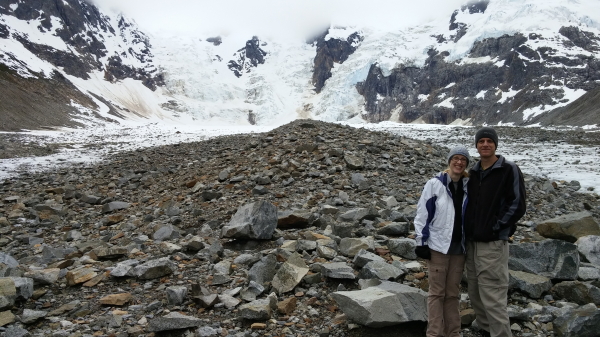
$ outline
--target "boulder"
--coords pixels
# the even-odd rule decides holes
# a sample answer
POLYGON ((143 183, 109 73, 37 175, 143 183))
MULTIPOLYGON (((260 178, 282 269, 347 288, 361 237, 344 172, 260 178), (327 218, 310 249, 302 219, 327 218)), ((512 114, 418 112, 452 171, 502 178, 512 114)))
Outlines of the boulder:
POLYGON ((364 168, 364 159, 360 157, 348 154, 344 154, 344 161, 346 165, 349 169, 355 170, 359 170, 364 168))
POLYGON ((378 278, 376 279, 395 281, 406 273, 403 270, 393 265, 383 261, 371 261, 366 264, 360 271, 358 277, 361 279, 367 279, 378 278))
POLYGON ((266 282, 271 282, 277 271, 277 260, 274 254, 269 254, 262 258, 252 266, 248 272, 248 279, 262 285, 266 282))
POLYGON ((398 239, 392 239, 388 240, 387 246, 392 253, 404 258, 411 259, 416 259, 417 257, 415 253, 416 243, 415 239, 403 238, 398 239))
POLYGON ((277 225, 278 220, 277 215, 277 207, 269 202, 263 200, 241 206, 233 216, 228 224, 223 227, 222 232, 222 237, 245 239, 271 239, 277 225))
POLYGON ((537 299, 541 298, 542 294, 548 291, 552 288, 552 283, 550 279, 546 277, 540 275, 519 271, 509 270, 509 289, 518 289, 532 298, 537 299))
POLYGON ((551 290, 552 293, 555 297, 564 299, 581 305, 589 303, 593 303, 600 306, 600 289, 590 284, 578 281, 564 281, 553 286, 551 290))
POLYGON ((335 262, 331 263, 327 263, 321 264, 321 274, 326 277, 336 279, 352 279, 352 280, 356 278, 353 268, 349 266, 344 262, 335 262))
POLYGON ((552 321, 554 335, 558 337, 597 337, 600 330, 600 309, 596 308, 596 306, 590 303, 567 311, 552 321))
POLYGON ((371 261, 376 261, 385 262, 385 259, 378 255, 367 251, 363 249, 361 249, 354 257, 353 262, 354 266, 358 268, 361 268, 371 261))
POLYGON ((114 201, 103 205, 102 212, 104 213, 108 213, 117 210, 125 209, 129 208, 130 204, 126 202, 118 201, 114 201))
POLYGON ((159 278, 168 275, 172 274, 177 268, 174 262, 169 259, 169 257, 164 257, 146 262, 133 268, 131 272, 132 275, 137 277, 140 279, 145 280, 159 278))
POLYGON ((17 291, 14 280, 10 278, 0 278, 0 310, 11 308, 15 301, 17 297, 17 291))
POLYGON ((332 296, 340 308, 348 318, 357 323, 370 327, 384 327, 412 321, 427 321, 427 293, 419 289, 406 285, 393 282, 384 281, 379 285, 356 291, 342 291, 334 292, 332 296))
POLYGON ((277 300, 275 294, 273 294, 268 297, 264 299, 256 300, 246 304, 242 305, 238 308, 240 315, 242 318, 254 321, 265 321, 270 319, 272 315, 273 310, 277 308, 277 300))
POLYGON ((595 220, 590 212, 584 211, 582 212, 572 213, 541 222, 537 225, 536 230, 545 238, 564 240, 573 243, 575 242, 581 237, 589 235, 600 235, 600 226, 595 220))
POLYGON ((592 264, 596 266, 600 267, 600 236, 596 235, 587 235, 579 238, 575 243, 580 254, 588 261, 592 264))
POLYGON ((539 242, 532 243, 510 244, 509 270, 522 271, 547 277, 551 279, 562 280, 576 280, 579 266, 579 253, 575 244, 560 240, 555 240, 550 239, 539 242))

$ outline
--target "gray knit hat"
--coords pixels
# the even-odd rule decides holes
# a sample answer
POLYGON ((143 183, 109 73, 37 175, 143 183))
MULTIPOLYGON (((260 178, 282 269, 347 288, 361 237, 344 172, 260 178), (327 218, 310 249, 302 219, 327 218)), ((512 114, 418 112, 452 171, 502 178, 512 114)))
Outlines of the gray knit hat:
POLYGON ((496 148, 498 148, 498 137, 496 132, 493 128, 489 127, 483 127, 477 131, 475 138, 475 145, 477 145, 478 141, 482 138, 490 138, 495 144, 496 148))
POLYGON ((451 149, 447 157, 447 162, 449 163, 453 156, 457 155, 461 155, 467 158, 467 165, 468 167, 471 158, 470 157, 468 150, 463 146, 458 146, 451 149))

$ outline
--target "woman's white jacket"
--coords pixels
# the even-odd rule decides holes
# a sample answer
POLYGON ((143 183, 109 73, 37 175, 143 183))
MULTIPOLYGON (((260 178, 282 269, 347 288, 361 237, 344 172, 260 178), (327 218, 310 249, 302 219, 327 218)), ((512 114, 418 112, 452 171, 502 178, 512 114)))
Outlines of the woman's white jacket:
MULTIPOLYGON (((449 186, 452 181, 447 172, 440 172, 437 176, 429 180, 425 185, 417 206, 417 213, 414 220, 414 224, 416 235, 416 242, 418 246, 424 245, 428 245, 430 249, 446 254, 449 249, 453 232, 455 212, 452 195, 449 186)), ((462 177, 464 194, 462 206, 462 214, 464 214, 468 200, 467 187, 468 177, 462 177)), ((464 236, 464 216, 461 223, 462 227, 462 243, 463 250, 465 249, 464 236)))

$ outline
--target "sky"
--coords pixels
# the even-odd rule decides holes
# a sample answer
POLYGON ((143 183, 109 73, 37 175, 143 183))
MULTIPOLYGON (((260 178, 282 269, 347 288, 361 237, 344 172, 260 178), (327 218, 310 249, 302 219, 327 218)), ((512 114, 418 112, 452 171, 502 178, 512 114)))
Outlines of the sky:
POLYGON ((301 35, 305 37, 312 36, 322 31, 330 25, 349 26, 367 26, 389 30, 424 23, 440 16, 447 17, 449 22, 451 13, 469 0, 430 0, 426 1, 400 0, 257 0, 250 1, 244 0, 169 0, 90 0, 102 10, 124 13, 128 18, 133 18, 141 28, 151 33, 164 32, 183 34, 208 34, 225 36, 232 31, 244 30, 253 35, 276 34, 288 34, 301 35))

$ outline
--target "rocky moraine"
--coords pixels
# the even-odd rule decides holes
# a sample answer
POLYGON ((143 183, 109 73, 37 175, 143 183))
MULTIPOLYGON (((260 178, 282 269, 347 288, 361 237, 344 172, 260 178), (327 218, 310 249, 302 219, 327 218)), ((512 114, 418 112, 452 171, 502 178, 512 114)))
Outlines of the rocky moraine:
MULTIPOLYGON (((25 173, 0 183, 0 336, 15 336, 409 336, 424 335, 426 323, 427 262, 416 257, 412 223, 423 184, 445 166, 447 148, 393 134, 300 119, 264 134, 225 136, 201 142, 177 144, 118 153, 98 165, 54 169, 41 173, 25 173)), ((526 175, 527 213, 521 221, 511 243, 509 309, 514 336, 596 336, 600 328, 600 197, 595 192, 580 193, 576 182, 553 181, 526 175)), ((464 336, 479 336, 464 283, 460 301, 464 336)), ((40 148, 40 155, 56 150, 40 148)))

